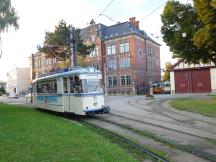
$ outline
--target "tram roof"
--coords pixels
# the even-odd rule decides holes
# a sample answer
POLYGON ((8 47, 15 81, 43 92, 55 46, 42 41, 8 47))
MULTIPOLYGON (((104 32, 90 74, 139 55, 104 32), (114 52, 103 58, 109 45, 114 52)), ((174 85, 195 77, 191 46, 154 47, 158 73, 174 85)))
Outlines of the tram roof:
POLYGON ((92 67, 83 68, 79 67, 74 67, 66 69, 65 70, 64 68, 62 72, 57 71, 56 73, 52 74, 42 77, 38 78, 32 81, 35 82, 41 80, 56 78, 66 76, 73 75, 88 74, 100 74, 102 73, 98 70, 92 67))

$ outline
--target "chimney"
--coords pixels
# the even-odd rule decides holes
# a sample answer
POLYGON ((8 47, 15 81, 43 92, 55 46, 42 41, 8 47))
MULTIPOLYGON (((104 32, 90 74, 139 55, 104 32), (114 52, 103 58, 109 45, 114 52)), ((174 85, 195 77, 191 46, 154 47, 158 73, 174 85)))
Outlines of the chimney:
POLYGON ((135 23, 135 27, 139 29, 139 21, 136 21, 135 23))
POLYGON ((139 21, 136 21, 136 17, 131 17, 133 18, 129 18, 130 23, 134 26, 134 27, 139 28, 139 21))
POLYGON ((129 18, 130 23, 133 25, 135 25, 135 21, 136 17, 131 17, 133 18, 129 18))

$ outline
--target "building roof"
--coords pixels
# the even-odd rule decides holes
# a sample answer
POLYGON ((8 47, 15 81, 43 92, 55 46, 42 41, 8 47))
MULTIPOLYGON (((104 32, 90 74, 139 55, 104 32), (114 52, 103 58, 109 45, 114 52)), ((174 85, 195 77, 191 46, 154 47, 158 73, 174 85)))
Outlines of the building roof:
POLYGON ((124 36, 130 34, 137 34, 144 37, 145 38, 150 38, 145 32, 133 26, 131 23, 127 22, 122 22, 124 23, 120 23, 107 27, 108 28, 104 28, 104 32, 102 33, 104 33, 103 38, 106 39, 111 39, 109 38, 124 36))
MULTIPOLYGON (((104 25, 100 23, 99 24, 95 24, 95 26, 94 26, 97 31, 98 36, 105 40, 111 39, 124 36, 131 34, 136 34, 146 39, 148 39, 159 45, 160 45, 147 35, 145 31, 143 30, 141 30, 130 23, 131 22, 125 21, 127 22, 120 23, 114 24, 116 25, 108 26, 104 25)), ((86 28, 82 29, 81 30, 81 38, 84 39, 88 38, 89 37, 88 32, 91 28, 91 25, 86 28)))

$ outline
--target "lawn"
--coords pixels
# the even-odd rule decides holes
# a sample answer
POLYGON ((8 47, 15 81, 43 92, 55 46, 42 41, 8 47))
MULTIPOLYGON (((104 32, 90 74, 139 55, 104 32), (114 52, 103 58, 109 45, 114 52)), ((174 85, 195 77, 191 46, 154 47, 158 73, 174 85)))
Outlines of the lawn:
POLYGON ((216 98, 214 95, 214 97, 207 99, 178 99, 171 101, 171 106, 172 106, 180 110, 193 111, 191 112, 201 113, 201 114, 213 117, 216 117, 216 98))
POLYGON ((1 104, 0 102, 0 161, 41 161, 45 162, 52 161, 64 161, 97 162, 132 162, 136 161, 131 155, 117 145, 111 142, 107 139, 91 130, 91 129, 81 124, 67 120, 66 119, 49 114, 40 112, 32 109, 9 105, 1 104))

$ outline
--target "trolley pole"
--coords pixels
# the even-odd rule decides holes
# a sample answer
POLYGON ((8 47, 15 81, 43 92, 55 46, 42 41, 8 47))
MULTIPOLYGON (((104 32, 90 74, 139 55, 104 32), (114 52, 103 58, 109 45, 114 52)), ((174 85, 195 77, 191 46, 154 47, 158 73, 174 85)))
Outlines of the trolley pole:
POLYGON ((73 62, 73 66, 77 66, 77 41, 75 27, 71 26, 70 29, 70 36, 71 44, 70 42, 71 51, 70 66, 72 66, 72 60, 73 62))

